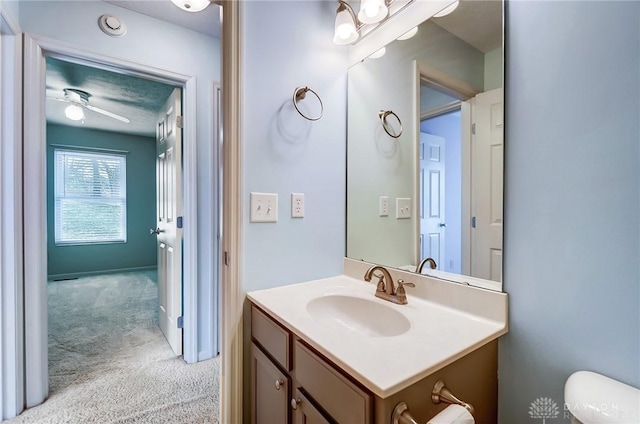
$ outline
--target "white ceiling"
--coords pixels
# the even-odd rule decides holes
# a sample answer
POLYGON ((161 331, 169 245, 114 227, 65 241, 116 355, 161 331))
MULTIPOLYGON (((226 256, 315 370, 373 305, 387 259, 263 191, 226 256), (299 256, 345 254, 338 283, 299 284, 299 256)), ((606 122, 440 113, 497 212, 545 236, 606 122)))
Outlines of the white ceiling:
POLYGON ((108 3, 116 5, 148 16, 202 33, 219 39, 221 31, 220 20, 221 7, 213 3, 202 11, 195 13, 184 11, 175 5, 169 0, 102 0, 108 3))
MULTIPOLYGON (((47 94, 46 109, 47 122, 64 125, 138 135, 155 136, 156 115, 174 87, 140 78, 55 59, 48 57, 46 77, 47 94), (51 98, 63 99, 65 88, 79 89, 91 94, 88 104, 131 119, 131 123, 125 123, 89 110, 84 110, 86 119, 82 121, 71 121, 65 117, 65 109, 69 104, 51 98)), ((220 6, 212 4, 202 11, 195 13, 183 11, 168 0, 143 0, 131 1, 110 0, 106 2, 167 22, 218 38, 220 34, 220 6)))
MULTIPOLYGON (((126 124, 90 111, 85 111, 86 119, 84 123, 70 121, 64 115, 65 103, 47 99, 47 121, 67 125, 81 125, 85 127, 111 131, 152 136, 154 133, 156 114, 165 99, 159 99, 157 94, 168 95, 171 87, 134 77, 109 72, 71 63, 53 60, 47 66, 47 96, 63 98, 63 88, 76 88, 91 93, 90 104, 129 118, 133 122, 126 124)), ((435 23, 485 53, 502 45, 502 0, 462 0, 455 12, 448 16, 432 19, 435 23)), ((201 12, 195 13, 183 11, 168 0, 102 0, 107 2, 142 14, 214 37, 220 38, 220 6, 213 3, 201 12)))

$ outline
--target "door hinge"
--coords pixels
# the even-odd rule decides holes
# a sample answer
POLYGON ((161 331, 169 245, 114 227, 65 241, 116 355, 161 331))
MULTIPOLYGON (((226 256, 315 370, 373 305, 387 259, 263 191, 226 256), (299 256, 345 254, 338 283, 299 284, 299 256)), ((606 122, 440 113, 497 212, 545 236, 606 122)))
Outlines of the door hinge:
POLYGON ((176 126, 179 128, 183 128, 183 116, 179 115, 177 116, 176 117, 176 126))
POLYGON ((230 257, 229 253, 226 251, 225 250, 223 257, 225 267, 229 265, 230 257))
POLYGON ((471 226, 472 228, 476 228, 476 217, 474 217, 476 216, 472 217, 471 222, 471 226))
POLYGON ((182 216, 178 216, 176 222, 177 228, 183 228, 183 218, 182 216))
POLYGON ((476 133, 476 124, 474 123, 472 123, 471 130, 472 134, 475 135, 476 133))
POLYGON ((177 319, 177 328, 182 329, 184 326, 184 321, 183 316, 179 316, 177 319))

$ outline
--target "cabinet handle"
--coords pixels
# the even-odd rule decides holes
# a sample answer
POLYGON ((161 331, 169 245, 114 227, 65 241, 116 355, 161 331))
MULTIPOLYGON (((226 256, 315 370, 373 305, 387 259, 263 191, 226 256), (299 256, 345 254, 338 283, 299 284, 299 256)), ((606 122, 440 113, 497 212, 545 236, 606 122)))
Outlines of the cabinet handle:
POLYGON ((301 403, 301 399, 295 399, 295 398, 291 400, 291 406, 293 410, 297 410, 298 405, 301 403))
POLYGON ((284 380, 282 379, 280 379, 275 381, 275 388, 276 390, 280 390, 280 389, 284 384, 284 380))

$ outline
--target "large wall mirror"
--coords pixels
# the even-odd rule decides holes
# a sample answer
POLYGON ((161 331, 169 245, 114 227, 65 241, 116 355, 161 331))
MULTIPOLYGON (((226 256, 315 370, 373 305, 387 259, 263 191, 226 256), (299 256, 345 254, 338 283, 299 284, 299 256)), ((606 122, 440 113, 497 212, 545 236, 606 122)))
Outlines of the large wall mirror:
POLYGON ((374 54, 350 67, 348 79, 347 230, 347 257, 415 271, 423 258, 432 257, 438 267, 424 266, 421 273, 496 290, 502 290, 503 130, 503 3, 499 1, 462 0, 454 12, 444 17, 432 17, 419 24, 415 35, 406 39, 396 39, 374 54))

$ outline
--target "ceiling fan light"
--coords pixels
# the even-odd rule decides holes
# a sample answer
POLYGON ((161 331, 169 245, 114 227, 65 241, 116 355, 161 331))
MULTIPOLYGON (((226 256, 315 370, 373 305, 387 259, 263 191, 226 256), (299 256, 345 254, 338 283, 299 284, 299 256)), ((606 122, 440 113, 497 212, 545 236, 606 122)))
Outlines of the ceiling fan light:
POLYGON ((439 12, 433 15, 433 16, 437 18, 445 16, 451 13, 457 8, 459 4, 459 0, 456 0, 456 1, 445 8, 439 12))
POLYGON ((81 106, 74 104, 69 104, 65 109, 65 116, 69 119, 75 121, 79 121, 85 119, 85 117, 83 109, 81 106))
POLYGON ((355 22, 351 14, 347 8, 341 4, 337 11, 335 23, 334 39, 333 40, 335 44, 344 45, 349 44, 358 39, 359 35, 357 31, 355 22))
POLYGON ((183 10, 190 12, 199 12, 205 9, 210 4, 210 0, 172 0, 170 1, 183 10))
POLYGON ((362 23, 367 24, 372 24, 377 23, 383 20, 388 14, 388 8, 386 5, 384 0, 362 0, 361 3, 360 10, 358 14, 358 18, 362 23))

